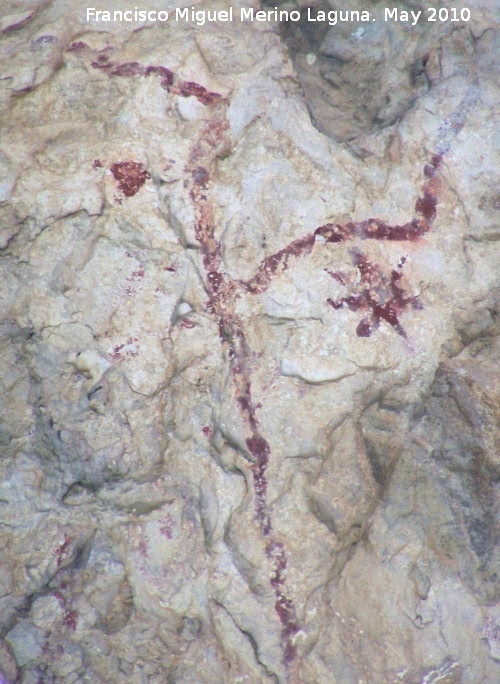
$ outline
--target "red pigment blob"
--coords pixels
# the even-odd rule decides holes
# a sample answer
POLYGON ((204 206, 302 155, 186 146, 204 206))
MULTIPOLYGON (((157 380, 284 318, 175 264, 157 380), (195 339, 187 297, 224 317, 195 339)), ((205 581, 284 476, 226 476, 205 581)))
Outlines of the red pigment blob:
POLYGON ((109 55, 102 53, 97 56, 97 61, 91 62, 91 66, 96 69, 108 69, 112 68, 113 64, 109 62, 109 55))
POLYGON ((442 162, 442 155, 438 154, 437 155, 433 155, 429 164, 425 164, 424 169, 424 176, 430 178, 434 177, 442 162))
POLYGON ((437 198, 431 193, 427 190, 425 190, 422 197, 418 198, 415 205, 415 211, 423 215, 426 220, 430 222, 433 221, 436 215, 437 202, 437 198))
POLYGON ((336 243, 344 241, 349 235, 345 228, 339 224, 328 223, 324 225, 317 228, 314 232, 314 236, 320 236, 324 238, 327 242, 336 243))
POLYGON ((173 539, 173 530, 175 525, 173 517, 169 514, 167 514, 166 518, 160 522, 160 533, 164 536, 169 539, 173 539))
POLYGON ((285 643, 285 660, 288 662, 292 660, 296 654, 296 650, 291 641, 291 637, 295 635, 298 630, 293 609, 293 602, 285 596, 282 592, 277 592, 277 599, 275 605, 275 609, 283 626, 282 634, 282 638, 285 643))
POLYGON ((251 466, 253 476, 255 497, 255 506, 256 516, 260 526, 263 535, 267 536, 271 533, 272 529, 270 518, 266 508, 267 481, 265 475, 269 460, 270 450, 268 442, 255 431, 251 438, 246 439, 246 443, 249 450, 257 461, 251 466))
POLYGON ((377 320, 381 320, 382 319, 388 322, 391 326, 396 327, 398 323, 397 315, 395 307, 390 303, 383 306, 377 305, 373 307, 374 314, 377 320))
POLYGON ((206 425, 201 430, 204 436, 209 440, 211 440, 213 436, 213 429, 211 426, 207 425, 206 425))
POLYGON ((203 264, 206 271, 217 274, 211 277, 214 278, 213 285, 217 280, 216 275, 223 277, 217 272, 221 261, 221 252, 220 243, 214 238, 214 234, 213 218, 211 208, 206 201, 206 198, 193 190, 190 190, 190 197, 195 205, 197 216, 195 226, 195 235, 200 244, 200 248, 203 258, 203 264))
POLYGON ((367 337, 371 336, 372 332, 372 329, 369 320, 365 318, 358 325, 356 329, 356 334, 360 337, 367 337))
POLYGON ((265 467, 267 467, 270 452, 270 448, 268 442, 261 436, 257 433, 254 433, 252 437, 246 439, 246 443, 249 450, 252 455, 253 455, 257 462, 265 467))
POLYGON ((56 590, 52 592, 52 594, 56 599, 61 607, 64 608, 66 604, 66 600, 62 594, 58 591, 56 590))
POLYGON ((133 197, 151 176, 144 168, 142 163, 131 161, 124 161, 122 162, 116 162, 110 169, 114 177, 118 181, 118 186, 121 191, 126 197, 133 197))
POLYGON ((283 544, 272 539, 268 544, 266 548, 266 556, 273 561, 274 572, 271 578, 271 585, 275 590, 279 590, 285 583, 285 576, 287 565, 283 544))
POLYGON ((358 295, 353 295, 346 297, 341 298, 340 300, 336 301, 331 298, 328 298, 327 301, 333 308, 337 310, 341 309, 344 303, 347 304, 348 308, 352 311, 356 311, 363 305, 364 301, 364 294, 358 295))
POLYGON ((99 159, 94 159, 93 164, 94 165, 92 165, 94 169, 103 167, 103 162, 99 159))
POLYGON ((207 187, 209 179, 209 173, 205 168, 201 167, 197 167, 192 173, 193 183, 203 188, 207 187))
POLYGON ((22 18, 16 23, 14 23, 9 26, 5 29, 4 28, 3 33, 6 33, 20 29, 32 19, 34 15, 33 11, 32 13, 31 13, 27 16, 23 18, 22 18))
MULTIPOLYGON (((251 428, 254 433, 256 433, 258 423, 256 415, 256 408, 260 408, 260 404, 256 407, 253 406, 251 395, 251 384, 247 380, 240 394, 237 398, 238 403, 242 412, 246 414, 251 428)), ((264 453, 265 449, 269 449, 268 443, 259 445, 257 441, 251 441, 251 447, 255 450, 261 449, 261 453, 264 453)), ((241 363, 241 359, 239 363, 238 360, 233 366, 233 372, 234 374, 242 372, 241 363)), ((252 454, 258 459, 259 455, 251 450, 251 449, 247 439, 247 444, 252 454)), ((257 435, 256 440, 261 439, 257 435)))
POLYGON ((162 66, 148 66, 145 70, 145 75, 148 76, 151 74, 158 75, 162 78, 160 83, 161 87, 167 90, 173 85, 174 81, 174 75, 172 71, 162 66))
POLYGON ((352 250, 351 256, 354 264, 358 269, 361 275, 362 282, 368 283, 372 286, 381 280, 380 267, 371 263, 364 255, 356 250, 352 250))
POLYGON ((144 75, 145 69, 137 62, 129 62, 114 66, 110 74, 118 76, 129 76, 144 75))
POLYGON ((208 91, 205 87, 194 82, 186 81, 180 81, 177 86, 177 94, 186 97, 193 96, 197 98, 199 102, 205 105, 210 105, 220 100, 222 96, 218 93, 208 91))
POLYGON ((122 358, 121 351, 125 346, 125 343, 120 345, 113 347, 113 351, 112 358, 116 360, 120 360, 122 358))
POLYGON ((183 319, 179 324, 179 328, 187 329, 191 329, 195 327, 196 327, 196 323, 189 319, 183 319))
POLYGON ((76 611, 72 610, 66 612, 63 617, 63 624, 67 627, 74 631, 76 630, 78 615, 76 611))
POLYGON ((207 280, 210 292, 217 293, 223 285, 224 279, 222 274, 216 271, 210 271, 207 276, 207 280))
POLYGON ((279 617, 282 627, 282 633, 281 635, 284 653, 284 658, 285 664, 289 664, 296 656, 296 650, 293 644, 293 638, 299 630, 292 601, 285 595, 285 575, 287 566, 287 562, 283 544, 274 540, 269 542, 266 548, 266 554, 273 564, 273 573, 271 577, 271 583, 276 597, 275 610, 279 617))
MULTIPOLYGON (((363 254, 357 251, 352 251, 351 257, 361 276, 361 282, 364 287, 361 291, 338 300, 328 298, 326 302, 338 311, 345 303, 351 311, 368 310, 370 317, 362 319, 355 330, 358 337, 370 337, 374 330, 378 328, 382 319, 390 324, 403 338, 407 339, 406 333, 398 319, 399 312, 405 310, 410 303, 414 309, 422 306, 415 298, 407 298, 403 289, 398 285, 403 273, 393 270, 389 279, 384 273, 379 266, 370 262, 363 254)), ((401 269, 404 262, 402 258, 398 264, 401 269)))
POLYGON ((75 51, 79 51, 84 49, 88 49, 89 46, 85 43, 81 41, 77 41, 77 42, 72 43, 67 49, 68 52, 75 51))
POLYGON ((340 272, 334 272, 329 269, 325 268, 324 271, 328 273, 328 275, 339 282, 341 284, 345 286, 346 284, 345 280, 345 276, 340 272))
POLYGON ((276 274, 280 265, 283 264, 283 270, 286 270, 290 257, 299 257, 311 252, 315 243, 315 234, 310 234, 306 236, 295 240, 286 247, 278 252, 265 258, 262 262, 255 276, 245 283, 242 283, 246 290, 252 294, 256 294, 264 292, 269 286, 272 279, 276 274))
POLYGON ((119 361, 125 359, 125 356, 129 357, 130 356, 134 357, 138 355, 138 351, 135 349, 128 349, 123 352, 122 351, 125 347, 129 346, 136 346, 138 349, 137 341, 138 343, 138 338, 129 338, 126 343, 113 347, 112 358, 119 361))
POLYGON ((266 504, 267 482, 265 476, 265 471, 268 463, 264 465, 257 463, 251 466, 253 478, 255 498, 255 507, 256 517, 263 535, 263 536, 267 536, 271 533, 272 529, 270 517, 266 510, 266 504))
POLYGON ((136 62, 130 62, 119 64, 115 62, 109 61, 109 56, 102 51, 97 57, 97 60, 91 63, 91 66, 96 69, 108 70, 108 76, 127 76, 144 75, 145 71, 143 66, 136 62))
POLYGON ((57 40, 56 36, 50 35, 41 35, 43 36, 39 36, 35 41, 35 44, 48 44, 57 42, 57 40))
POLYGON ((429 229, 429 225, 424 221, 415 219, 403 225, 390 226, 385 222, 378 219, 370 219, 355 223, 348 223, 346 226, 353 237, 358 237, 362 239, 373 239, 395 241, 415 241, 422 237, 429 229))

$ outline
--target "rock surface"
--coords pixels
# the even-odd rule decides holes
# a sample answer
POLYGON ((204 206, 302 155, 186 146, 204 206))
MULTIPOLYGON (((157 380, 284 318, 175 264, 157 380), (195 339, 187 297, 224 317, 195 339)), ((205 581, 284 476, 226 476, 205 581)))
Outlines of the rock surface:
MULTIPOLYGON (((87 22, 85 2, 13 1, 0 17, 0 408, 0 682, 126 684, 271 682, 301 684, 493 684, 500 680, 499 482, 498 177, 494 151, 499 75, 493 0, 475 1, 469 22, 355 25, 260 22, 87 22)), ((141 8, 174 12, 182 3, 148 1, 141 8)), ((227 10, 229 2, 193 4, 197 10, 227 10)), ((316 11, 352 8, 333 2, 312 4, 316 11)), ((258 2, 234 2, 235 13, 258 2)), ((279 4, 307 12, 306 3, 279 4)), ((108 0, 101 9, 124 9, 108 0)), ((369 9, 380 18, 383 4, 369 9)))

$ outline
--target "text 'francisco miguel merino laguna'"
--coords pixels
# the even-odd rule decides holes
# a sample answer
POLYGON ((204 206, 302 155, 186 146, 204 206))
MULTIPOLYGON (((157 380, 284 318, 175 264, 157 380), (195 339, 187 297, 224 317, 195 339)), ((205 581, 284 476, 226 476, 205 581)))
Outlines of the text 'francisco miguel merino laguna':
MULTIPOLYGON (((277 8, 264 10, 256 10, 252 8, 238 8, 239 12, 230 7, 226 10, 198 10, 194 7, 188 8, 177 8, 173 11, 159 10, 142 10, 137 7, 127 10, 117 10, 109 11, 88 7, 86 19, 93 22, 124 22, 160 21, 191 22, 200 26, 206 23, 221 22, 232 22, 237 16, 240 21, 261 22, 297 22, 306 18, 297 10, 281 10, 277 8)), ((308 7, 307 14, 307 21, 316 22, 316 21, 327 22, 332 26, 340 22, 367 22, 371 20, 370 13, 364 10, 326 11, 318 11, 314 13, 308 7)))

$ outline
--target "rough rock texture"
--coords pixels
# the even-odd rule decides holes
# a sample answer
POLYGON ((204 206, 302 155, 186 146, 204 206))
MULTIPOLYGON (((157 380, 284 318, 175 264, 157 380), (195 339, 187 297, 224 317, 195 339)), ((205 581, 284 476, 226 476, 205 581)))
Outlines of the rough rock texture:
MULTIPOLYGON (((499 414, 498 259, 496 222, 500 205, 493 140, 498 128, 498 45, 493 0, 474 1, 469 22, 407 25, 325 26, 321 31, 272 23, 86 23, 84 1, 12 0, 0 18, 0 271, 0 682, 122 684, 274 682, 299 684, 493 684, 500 681, 499 414)), ((173 10, 180 3, 149 1, 140 7, 173 10)), ((225 9, 229 3, 211 2, 196 9, 225 9)), ((125 8, 107 0, 100 9, 125 8)))

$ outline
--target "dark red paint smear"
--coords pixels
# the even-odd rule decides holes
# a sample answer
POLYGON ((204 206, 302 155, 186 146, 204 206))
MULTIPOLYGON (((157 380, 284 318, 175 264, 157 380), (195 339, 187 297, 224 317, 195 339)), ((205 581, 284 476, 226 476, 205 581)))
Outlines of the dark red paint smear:
POLYGON ((406 297, 404 289, 399 284, 404 274, 394 270, 387 277, 380 266, 369 261, 363 253, 358 250, 351 250, 352 261, 360 273, 360 285, 357 292, 336 300, 328 298, 327 302, 336 310, 342 308, 344 304, 352 311, 364 310, 368 312, 369 316, 362 319, 356 329, 356 334, 360 337, 369 337, 379 326, 382 320, 386 321, 399 334, 407 340, 406 332, 399 321, 398 315, 410 305, 415 309, 415 297, 406 297))
POLYGON ((86 49, 88 49, 89 46, 85 43, 81 41, 77 41, 73 43, 67 48, 68 53, 69 52, 76 51, 80 51, 86 49))
POLYGON ((78 620, 78 616, 77 612, 73 610, 68 610, 70 611, 66 611, 63 617, 63 625, 67 627, 72 631, 76 631, 77 622, 78 620))
POLYGON ((436 216, 437 210, 437 199, 432 193, 427 190, 425 190, 422 196, 417 199, 415 207, 416 212, 422 214, 427 221, 432 222, 436 216))
POLYGON ((144 168, 140 162, 130 161, 121 161, 113 164, 110 169, 118 184, 119 190, 127 197, 133 197, 151 176, 144 168))
POLYGON ((97 59, 90 63, 92 67, 106 72, 111 77, 125 77, 146 76, 155 75, 160 77, 160 86, 166 90, 182 97, 187 97, 194 96, 204 105, 209 106, 225 100, 219 93, 210 91, 200 84, 190 81, 185 81, 177 78, 171 70, 161 65, 151 65, 145 66, 137 62, 129 62, 119 63, 110 61, 108 55, 101 53, 97 57, 97 59))

